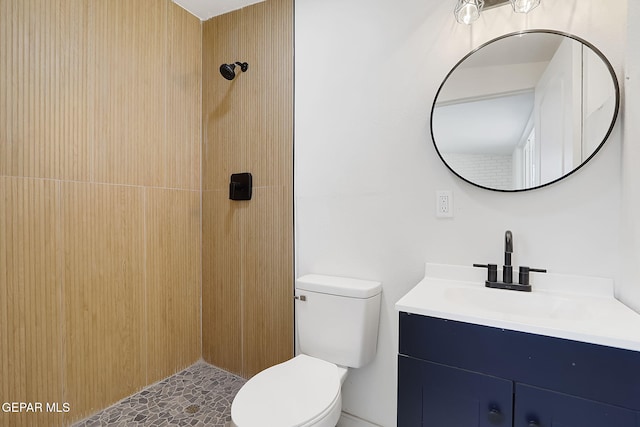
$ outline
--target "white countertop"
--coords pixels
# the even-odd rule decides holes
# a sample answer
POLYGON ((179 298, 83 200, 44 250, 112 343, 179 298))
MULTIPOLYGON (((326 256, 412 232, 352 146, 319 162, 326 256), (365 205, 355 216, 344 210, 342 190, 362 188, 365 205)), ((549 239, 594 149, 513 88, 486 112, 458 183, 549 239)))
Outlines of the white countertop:
MULTIPOLYGON (((616 299, 613 292, 613 281, 609 279, 553 274, 531 273, 532 292, 485 288, 486 269, 462 266, 439 265, 426 263, 425 278, 395 304, 398 311, 488 326, 555 337, 626 349, 640 351, 640 315, 616 299)), ((514 277, 517 277, 517 268, 514 268, 514 277)), ((500 270, 498 276, 502 277, 500 270)))

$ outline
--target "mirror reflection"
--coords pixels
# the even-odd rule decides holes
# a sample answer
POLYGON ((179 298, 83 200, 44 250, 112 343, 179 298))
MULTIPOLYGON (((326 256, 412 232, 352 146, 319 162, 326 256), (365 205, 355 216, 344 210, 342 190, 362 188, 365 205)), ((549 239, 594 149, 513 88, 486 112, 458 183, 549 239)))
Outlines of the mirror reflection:
POLYGON ((519 191, 540 187, 556 181, 570 174, 586 163, 599 149, 610 133, 618 113, 619 91, 617 80, 610 64, 597 49, 583 41, 571 36, 549 31, 529 31, 505 36, 488 43, 465 57, 448 75, 437 94, 432 111, 431 126, 434 143, 441 158, 454 173, 474 185, 497 191, 519 191))

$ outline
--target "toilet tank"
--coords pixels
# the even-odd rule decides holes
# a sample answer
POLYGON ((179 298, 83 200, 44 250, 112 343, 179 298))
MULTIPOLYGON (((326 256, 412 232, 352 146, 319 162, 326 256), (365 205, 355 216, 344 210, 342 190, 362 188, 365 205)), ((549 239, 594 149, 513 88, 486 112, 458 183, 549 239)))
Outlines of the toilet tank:
POLYGON ((375 356, 377 345, 380 305, 382 286, 380 282, 314 274, 299 277, 296 281, 296 316, 299 348, 302 353, 343 366, 358 368, 368 364, 375 356))

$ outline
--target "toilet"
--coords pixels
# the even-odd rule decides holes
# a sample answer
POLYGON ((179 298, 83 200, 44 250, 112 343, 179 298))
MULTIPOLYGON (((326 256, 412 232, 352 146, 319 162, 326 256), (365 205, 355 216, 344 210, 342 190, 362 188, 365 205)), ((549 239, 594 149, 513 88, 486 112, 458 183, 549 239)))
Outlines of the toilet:
POLYGON ((236 395, 231 407, 232 427, 335 427, 340 417, 342 406, 341 387, 347 375, 348 368, 358 368, 366 365, 374 358, 376 351, 382 286, 380 282, 313 274, 300 277, 296 280, 295 293, 296 303, 295 312, 300 354, 289 360, 264 370, 248 380, 236 395))

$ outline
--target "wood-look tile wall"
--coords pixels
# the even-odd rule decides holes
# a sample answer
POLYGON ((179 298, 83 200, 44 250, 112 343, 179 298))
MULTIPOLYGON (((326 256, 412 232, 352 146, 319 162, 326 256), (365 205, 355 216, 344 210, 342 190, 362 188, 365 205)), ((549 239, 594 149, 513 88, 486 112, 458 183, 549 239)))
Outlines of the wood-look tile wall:
POLYGON ((0 426, 65 426, 197 361, 201 355, 201 235, 202 23, 169 0, 0 0, 0 402, 53 402, 70 404, 69 413, 0 413, 0 426))
POLYGON ((269 0, 204 22, 203 35, 203 345, 203 358, 215 365, 247 377, 293 356, 293 175, 292 170, 293 148, 293 0, 269 0), (229 175, 238 172, 251 172, 253 176, 253 199, 249 201, 228 201, 229 175), (221 63, 248 62, 248 71, 243 73, 237 68, 237 77, 232 81, 225 80, 218 71, 221 63))

